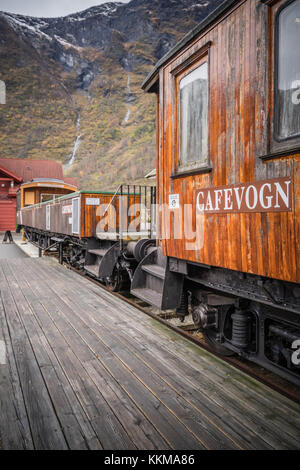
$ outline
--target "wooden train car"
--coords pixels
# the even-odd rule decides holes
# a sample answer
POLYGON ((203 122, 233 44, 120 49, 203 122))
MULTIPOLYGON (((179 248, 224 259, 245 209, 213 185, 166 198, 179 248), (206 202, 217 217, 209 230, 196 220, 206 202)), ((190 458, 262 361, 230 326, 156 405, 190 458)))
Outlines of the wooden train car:
MULTIPOLYGON (((72 236, 79 238, 91 237, 96 236, 97 227, 102 215, 98 207, 102 204, 106 206, 110 203, 113 193, 109 192, 92 192, 78 191, 55 200, 29 206, 18 213, 18 222, 22 225, 45 231, 49 231, 56 234, 60 234, 72 236)), ((117 229, 116 225, 118 218, 114 221, 110 220, 110 226, 116 234, 117 229)), ((111 207, 116 207, 116 200, 111 207)))
POLYGON ((25 231, 27 239, 38 246, 43 252, 58 250, 61 263, 64 257, 71 265, 83 268, 86 272, 116 289, 124 277, 128 278, 127 273, 131 274, 137 263, 137 259, 132 256, 135 249, 138 258, 142 257, 143 251, 155 235, 153 223, 151 223, 151 205, 153 205, 155 188, 138 186, 122 185, 115 192, 95 191, 83 191, 75 192, 41 203, 21 208, 17 214, 17 222, 25 231), (118 262, 121 252, 128 250, 128 256, 122 265, 118 262))
POLYGON ((157 95, 157 178, 159 211, 160 247, 140 264, 133 278, 132 291, 135 295, 161 308, 176 308, 183 319, 188 312, 188 294, 191 299, 194 320, 217 350, 236 352, 300 384, 299 357, 295 351, 300 343, 300 87, 300 0, 226 0, 160 60, 143 84, 143 89, 157 95))
POLYGON ((18 201, 17 208, 18 210, 27 206, 49 201, 67 194, 78 191, 78 187, 62 180, 56 179, 41 178, 37 178, 25 183, 20 186, 19 193, 17 197, 18 201))
POLYGON ((122 195, 119 193, 95 191, 80 191, 68 194, 43 203, 36 204, 25 207, 18 212, 17 219, 19 224, 28 228, 32 228, 43 231, 80 238, 87 238, 98 237, 102 239, 119 240, 122 234, 123 239, 133 239, 135 235, 139 238, 143 235, 148 235, 148 229, 143 221, 141 216, 143 212, 140 207, 142 199, 141 193, 126 193, 124 190, 122 195), (129 208, 132 208, 131 213, 129 213, 129 208))

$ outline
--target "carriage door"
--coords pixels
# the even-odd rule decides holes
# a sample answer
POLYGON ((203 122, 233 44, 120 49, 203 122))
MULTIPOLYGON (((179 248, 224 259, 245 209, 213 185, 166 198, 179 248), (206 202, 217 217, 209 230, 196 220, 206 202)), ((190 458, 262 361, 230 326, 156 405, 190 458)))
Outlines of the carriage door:
POLYGON ((51 224, 50 217, 50 211, 51 207, 52 206, 48 205, 46 207, 46 230, 50 231, 50 222, 51 224))
POLYGON ((78 197, 72 199, 72 233, 75 234, 79 234, 80 224, 80 198, 78 197))

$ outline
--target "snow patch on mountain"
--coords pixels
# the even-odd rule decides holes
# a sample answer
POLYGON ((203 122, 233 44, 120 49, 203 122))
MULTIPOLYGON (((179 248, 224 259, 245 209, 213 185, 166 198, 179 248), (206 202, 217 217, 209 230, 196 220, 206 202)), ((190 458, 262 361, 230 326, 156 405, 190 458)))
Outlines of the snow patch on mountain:
POLYGON ((68 42, 64 39, 56 35, 54 35, 54 38, 63 46, 67 48, 72 48, 78 50, 76 51, 81 51, 83 48, 75 45, 68 42))
POLYGON ((10 25, 15 31, 19 31, 20 29, 24 29, 30 32, 48 40, 49 42, 53 39, 48 35, 39 29, 44 26, 47 23, 35 21, 37 22, 32 21, 32 18, 28 17, 23 17, 19 15, 15 15, 6 13, 1 13, 1 16, 5 18, 10 25), (29 24, 32 23, 34 24, 29 24))
POLYGON ((123 3, 119 2, 109 2, 102 5, 92 7, 79 13, 75 14, 69 15, 66 17, 67 21, 83 21, 89 18, 102 15, 108 17, 115 13, 119 7, 123 5, 123 3))

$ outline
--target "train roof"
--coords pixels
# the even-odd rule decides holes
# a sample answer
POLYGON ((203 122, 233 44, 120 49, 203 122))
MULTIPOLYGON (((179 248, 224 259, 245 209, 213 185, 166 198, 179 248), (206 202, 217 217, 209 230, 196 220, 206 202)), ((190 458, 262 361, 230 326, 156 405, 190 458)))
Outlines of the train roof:
POLYGON ((201 33, 223 15, 231 8, 237 4, 242 0, 225 0, 214 10, 206 17, 195 27, 191 30, 172 48, 157 62, 155 66, 145 79, 142 85, 142 89, 149 92, 155 91, 154 86, 158 77, 156 77, 160 68, 166 63, 174 56, 183 48, 189 44, 195 37, 201 33))
MULTIPOLYGON (((80 196, 80 194, 97 195, 109 195, 113 196, 117 193, 110 191, 96 191, 82 190, 78 190, 80 191, 73 192, 63 195, 59 197, 54 201, 55 200, 41 202, 34 204, 32 204, 28 206, 23 208, 24 209, 35 207, 43 205, 48 205, 52 202, 56 202, 80 196)), ((122 195, 124 196, 135 195, 134 193, 126 192, 125 191, 122 195)))
POLYGON ((63 187, 66 189, 70 189, 74 191, 78 191, 78 186, 71 184, 67 181, 55 178, 36 178, 21 184, 20 188, 24 188, 24 189, 40 187, 41 188, 59 188, 63 187))

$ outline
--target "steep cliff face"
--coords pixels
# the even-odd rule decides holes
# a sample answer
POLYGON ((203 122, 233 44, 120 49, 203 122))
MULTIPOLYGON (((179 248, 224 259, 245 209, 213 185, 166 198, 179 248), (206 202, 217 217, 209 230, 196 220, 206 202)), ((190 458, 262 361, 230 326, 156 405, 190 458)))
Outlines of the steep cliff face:
POLYGON ((221 0, 132 0, 127 4, 115 2, 103 4, 63 18, 35 18, 5 13, 0 13, 0 79, 6 81, 7 93, 7 104, 0 107, 0 145, 2 157, 36 158, 55 159, 64 162, 67 173, 78 177, 82 186, 110 188, 122 181, 141 182, 145 173, 153 167, 155 160, 155 105, 153 96, 144 95, 140 88, 143 79, 157 60, 161 57, 188 31, 218 6, 221 0))

